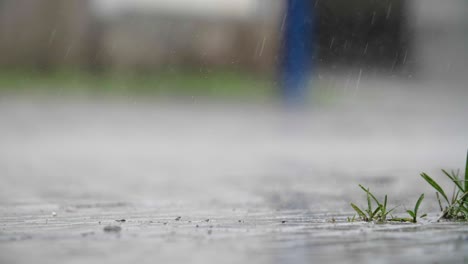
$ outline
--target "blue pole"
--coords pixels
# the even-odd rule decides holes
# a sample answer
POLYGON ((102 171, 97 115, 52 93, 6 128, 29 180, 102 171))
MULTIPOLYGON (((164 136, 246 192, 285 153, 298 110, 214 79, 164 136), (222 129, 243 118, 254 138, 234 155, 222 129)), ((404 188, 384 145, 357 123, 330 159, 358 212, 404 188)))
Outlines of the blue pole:
POLYGON ((287 0, 287 5, 284 29, 284 36, 283 55, 281 69, 281 84, 282 94, 287 104, 302 104, 306 102, 307 98, 307 90, 308 82, 310 78, 312 69, 312 63, 314 35, 314 23, 313 0, 287 0))

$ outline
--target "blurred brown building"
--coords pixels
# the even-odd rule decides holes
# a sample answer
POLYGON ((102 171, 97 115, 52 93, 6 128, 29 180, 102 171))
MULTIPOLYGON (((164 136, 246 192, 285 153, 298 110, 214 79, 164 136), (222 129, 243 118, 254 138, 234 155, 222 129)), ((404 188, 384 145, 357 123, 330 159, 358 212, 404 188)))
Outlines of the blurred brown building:
MULTIPOLYGON (((0 0, 0 65, 10 67, 37 67, 44 69, 63 67, 103 67, 110 70, 138 70, 158 69, 162 67, 221 67, 238 68, 259 71, 270 71, 275 63, 279 38, 276 28, 278 14, 266 14, 259 8, 248 13, 223 17, 212 14, 198 14, 194 12, 182 12, 160 9, 156 6, 151 9, 137 8, 115 9, 103 7, 99 8, 98 1, 84 0, 63 1, 59 0, 0 0)), ((107 1, 108 5, 113 5, 112 1, 107 1)))
POLYGON ((61 66, 82 66, 89 64, 89 55, 91 51, 89 45, 89 32, 91 13, 88 0, 76 1, 46 0, 0 0, 0 64, 3 66, 24 68, 32 66, 44 69, 61 66))
MULTIPOLYGON (((280 56, 284 1, 258 0, 198 0, 156 1, 134 0, 0 0, 0 66, 10 68, 34 67, 45 70, 63 67, 112 70, 117 71, 149 71, 157 69, 187 68, 196 69, 228 68, 259 72, 274 72, 280 56)), ((467 9, 466 1, 408 0, 387 0, 383 1, 365 0, 353 1, 331 0, 318 1, 316 5, 318 35, 316 39, 317 47, 316 62, 329 67, 379 67, 388 70, 402 69, 406 73, 418 70, 428 75, 453 73, 455 69, 466 69, 467 23, 465 16, 467 9)))

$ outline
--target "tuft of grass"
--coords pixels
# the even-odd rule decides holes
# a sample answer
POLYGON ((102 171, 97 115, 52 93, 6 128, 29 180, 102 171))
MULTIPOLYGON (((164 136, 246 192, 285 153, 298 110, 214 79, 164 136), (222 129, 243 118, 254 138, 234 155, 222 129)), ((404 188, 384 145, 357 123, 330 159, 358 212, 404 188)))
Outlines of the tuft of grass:
MULTIPOLYGON (((419 198, 416 203, 413 211, 411 210, 407 210, 407 213, 412 217, 412 221, 410 222, 417 223, 417 219, 419 207, 421 203, 424 198, 424 194, 421 194, 419 198)), ((426 216, 426 214, 424 214, 420 217, 422 217, 426 216)))
MULTIPOLYGON (((431 177, 427 174, 423 172, 420 174, 423 179, 436 190, 436 195, 442 214, 440 218, 454 220, 468 221, 468 152, 465 167, 465 175, 463 180, 459 176, 459 172, 442 170, 443 174, 450 179, 454 185, 452 194, 450 198, 442 187, 431 177), (445 209, 440 198, 442 197, 446 204, 445 209)), ((397 207, 387 210, 387 195, 385 195, 383 202, 379 201, 374 194, 370 192, 369 188, 366 188, 359 184, 359 187, 367 194, 367 209, 362 209, 353 203, 350 204, 361 220, 368 222, 373 221, 383 222, 387 221, 408 222, 417 223, 418 213, 421 204, 425 197, 424 193, 420 195, 415 205, 413 210, 406 210, 410 217, 411 218, 400 218, 391 216, 391 218, 387 219, 388 215, 397 207), (375 202, 376 208, 372 209, 375 202)), ((354 222, 355 216, 352 218, 348 218, 348 222, 354 222)), ((427 215, 423 213, 419 218, 425 217, 427 215)))
MULTIPOLYGON (((373 193, 370 192, 369 188, 365 188, 365 187, 359 184, 359 187, 366 193, 367 197, 367 209, 362 209, 353 203, 350 204, 352 208, 356 211, 357 215, 364 221, 368 222, 375 221, 380 222, 384 222, 387 220, 387 216, 397 207, 391 208, 393 209, 388 210, 387 205, 387 195, 385 195, 383 202, 380 202, 373 193), (373 208, 373 203, 377 204, 374 210, 373 208)), ((354 221, 354 216, 353 219, 354 221)))
POLYGON ((388 210, 387 205, 387 195, 384 196, 384 200, 382 204, 370 191, 368 191, 370 190, 365 188, 361 185, 358 186, 364 191, 375 201, 378 206, 377 208, 380 209, 377 213, 377 220, 381 222, 385 222, 387 218, 388 215, 398 207, 393 207, 392 209, 388 210))
MULTIPOLYGON (((387 203, 388 199, 387 195, 384 196, 383 202, 377 199, 375 195, 367 188, 359 184, 359 187, 366 193, 367 197, 367 209, 362 209, 353 203, 350 204, 361 220, 368 222, 375 221, 381 223, 388 221, 399 222, 406 222, 417 223, 418 214, 419 208, 424 198, 424 194, 421 194, 415 205, 413 210, 407 210, 407 212, 412 218, 398 218, 391 216, 391 218, 387 217, 398 207, 394 207, 388 211, 387 203), (374 210, 374 203, 376 207, 374 210)), ((348 217, 348 222, 355 222, 355 215, 351 218, 348 217)), ((427 215, 425 214, 419 217, 424 217, 427 215)))
POLYGON ((459 177, 459 171, 455 172, 456 171, 447 172, 446 170, 442 170, 443 174, 449 178, 454 185, 452 195, 450 199, 447 194, 444 190, 434 179, 424 172, 420 174, 423 179, 436 190, 436 194, 442 214, 440 218, 446 219, 459 220, 468 220, 468 153, 467 158, 465 166, 465 176, 464 180, 459 177), (440 196, 444 199, 446 203, 446 207, 443 207, 440 196))
POLYGON ((355 222, 355 217, 356 215, 351 216, 353 217, 347 217, 347 222, 355 222))

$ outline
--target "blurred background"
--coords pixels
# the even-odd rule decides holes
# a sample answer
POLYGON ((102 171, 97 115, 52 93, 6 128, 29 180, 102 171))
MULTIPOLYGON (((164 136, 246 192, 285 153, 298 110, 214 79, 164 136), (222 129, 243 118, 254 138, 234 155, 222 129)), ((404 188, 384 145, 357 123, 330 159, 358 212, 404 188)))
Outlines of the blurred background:
POLYGON ((0 0, 0 159, 1 195, 4 201, 23 201, 81 199, 163 199, 188 201, 217 199, 223 202, 260 202, 276 207, 314 207, 314 197, 321 195, 333 196, 336 202, 346 202, 342 195, 353 194, 358 180, 383 182, 395 194, 410 188, 423 188, 403 181, 407 177, 418 181, 419 170, 435 170, 441 167, 457 168, 462 166, 468 144, 466 115, 468 43, 468 2, 461 0, 329 0, 325 1, 271 0, 0 0), (300 98, 299 108, 285 106, 282 102, 290 96, 300 98), (330 189, 336 182, 346 183, 337 188, 330 189), (287 90, 299 87, 292 95, 287 90), (329 180, 317 182, 322 177, 329 180))
MULTIPOLYGON (((245 98, 253 96, 273 97, 280 82, 281 62, 285 52, 285 28, 288 1, 249 0, 233 1, 198 0, 194 1, 144 0, 130 1, 91 0, 66 2, 55 0, 23 1, 1 0, 0 5, 0 83, 2 92, 35 91, 40 87, 45 93, 57 88, 74 93, 84 90, 88 93, 102 92, 135 94, 141 92, 159 95, 241 95, 245 98)), ((305 1, 315 28, 300 40, 312 41, 311 52, 306 54, 311 62, 310 77, 318 80, 321 73, 349 78, 376 77, 410 79, 451 79, 465 76, 467 66, 466 1, 451 0, 447 2, 414 0, 362 0, 351 3, 339 0, 326 1, 305 1)), ((334 89, 328 84, 315 80, 314 90, 334 89)))
POLYGON ((446 190, 450 185, 439 169, 464 171, 468 145, 468 0, 0 0, 0 263, 128 263, 130 259, 139 263, 348 263, 448 263, 467 263, 467 227, 456 223, 427 223, 436 219, 439 208, 433 189, 418 175, 424 170, 446 190), (429 218, 414 224, 380 225, 344 222, 354 214, 349 202, 362 206, 367 201, 358 183, 367 187, 380 199, 387 193, 390 207, 401 205, 392 213, 403 218, 422 192, 426 195, 419 212, 429 214, 429 218), (114 226, 110 232, 105 231, 108 224, 114 226))

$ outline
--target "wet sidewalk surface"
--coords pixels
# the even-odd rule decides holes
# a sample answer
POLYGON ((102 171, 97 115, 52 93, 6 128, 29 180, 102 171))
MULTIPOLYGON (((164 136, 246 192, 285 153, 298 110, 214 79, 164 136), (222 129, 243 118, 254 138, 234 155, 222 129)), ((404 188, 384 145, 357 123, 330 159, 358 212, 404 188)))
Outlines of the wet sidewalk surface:
POLYGON ((57 206, 38 205, 34 208, 21 206, 9 209, 7 214, 2 213, 2 232, 0 238, 1 255, 4 263, 29 263, 33 262, 48 263, 126 263, 133 261, 140 263, 169 262, 208 263, 237 263, 244 262, 267 263, 308 263, 317 261, 334 262, 394 263, 398 262, 417 263, 466 263, 468 248, 468 231, 465 224, 455 223, 429 223, 436 218, 432 217, 417 224, 393 224, 347 223, 345 215, 326 213, 314 213, 307 210, 224 209, 212 210, 188 210, 171 206, 146 207, 139 205, 103 204, 58 209, 59 213, 55 217, 38 208, 53 209, 57 206))
MULTIPOLYGON (((439 172, 440 168, 455 169, 463 167, 468 141, 467 108, 463 94, 415 95, 395 87, 379 94, 367 93, 368 98, 289 111, 270 105, 209 103, 197 100, 171 101, 155 101, 127 98, 114 100, 102 99, 9 96, 0 98, 0 263, 127 263, 131 261, 142 263, 308 263, 312 262, 417 263, 463 263, 468 261, 468 229, 467 224, 436 222, 438 207, 434 193, 418 175, 423 170, 448 184, 439 172), (345 221, 354 214, 348 203, 365 204, 365 194, 357 187, 359 183, 371 188, 379 197, 388 194, 390 206, 400 205, 396 214, 404 216, 405 206, 412 207, 421 193, 427 193, 421 209, 430 216, 416 224, 377 224, 345 221)), ((366 94, 364 82, 359 93, 366 94)))

